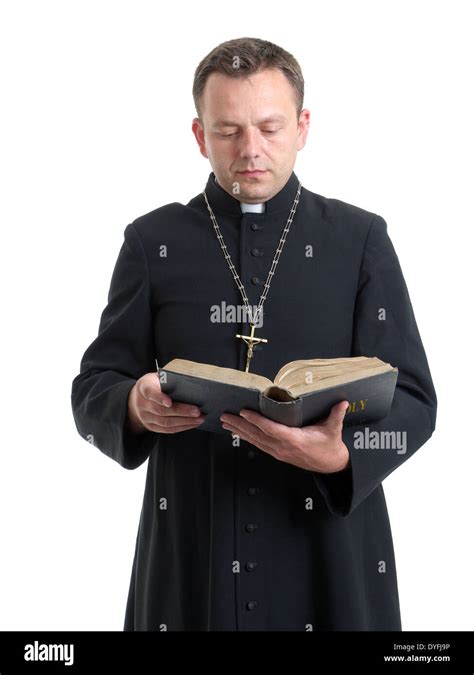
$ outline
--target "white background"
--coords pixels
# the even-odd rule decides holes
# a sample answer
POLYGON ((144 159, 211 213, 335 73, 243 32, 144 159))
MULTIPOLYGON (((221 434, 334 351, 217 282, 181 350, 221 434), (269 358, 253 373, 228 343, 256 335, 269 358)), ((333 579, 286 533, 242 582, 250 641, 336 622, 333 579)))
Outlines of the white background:
POLYGON ((384 216, 403 269, 439 399, 437 427, 432 440, 384 482, 394 537, 404 630, 473 630, 473 589, 472 508, 473 465, 472 420, 472 305, 473 65, 471 4, 458 1, 262 3, 180 2, 43 2, 2 2, 0 20, 1 100, 1 153, 2 422, 0 480, 0 630, 122 630, 147 464, 127 472, 77 435, 70 407, 70 388, 84 350, 95 337, 125 226, 138 216, 171 201, 187 202, 203 189, 211 167, 199 153, 190 127, 195 112, 191 95, 194 68, 214 46, 232 37, 252 36, 274 41, 297 56, 306 79, 305 105, 313 114, 307 147, 299 153, 295 170, 303 185, 314 192, 346 201, 384 216))

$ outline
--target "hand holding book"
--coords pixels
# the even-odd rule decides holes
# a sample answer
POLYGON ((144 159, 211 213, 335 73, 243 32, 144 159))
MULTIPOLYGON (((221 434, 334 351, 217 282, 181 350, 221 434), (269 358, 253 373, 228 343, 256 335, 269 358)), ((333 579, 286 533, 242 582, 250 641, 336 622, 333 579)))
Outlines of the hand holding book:
POLYGON ((222 415, 223 429, 227 430, 271 455, 276 459, 310 471, 316 471, 322 473, 333 473, 347 469, 349 462, 349 451, 342 438, 343 422, 349 405, 347 401, 342 401, 332 407, 330 414, 323 422, 301 428, 293 428, 275 422, 253 411, 242 410, 239 416, 226 414, 222 415))
POLYGON ((128 403, 127 429, 136 436, 148 430, 157 433, 164 433, 171 434, 196 428, 204 422, 204 418, 197 406, 173 401, 167 394, 163 393, 155 373, 147 373, 138 380, 129 392, 128 403))

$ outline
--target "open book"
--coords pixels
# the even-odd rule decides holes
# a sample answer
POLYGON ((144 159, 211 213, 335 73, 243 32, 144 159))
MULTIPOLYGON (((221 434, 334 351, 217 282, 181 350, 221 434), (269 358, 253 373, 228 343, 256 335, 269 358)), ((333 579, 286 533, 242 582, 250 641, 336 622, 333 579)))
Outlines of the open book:
POLYGON ((268 418, 288 426, 299 427, 314 423, 327 417, 333 405, 345 399, 351 404, 344 421, 345 425, 366 423, 381 419, 389 414, 399 370, 375 357, 355 357, 324 359, 298 360, 287 363, 277 373, 273 382, 267 378, 254 373, 181 359, 173 359, 162 368, 157 367, 161 387, 174 401, 194 404, 200 407, 207 419, 197 428, 220 433, 228 433, 221 427, 220 416, 225 412, 238 415, 241 409, 245 408, 259 412, 268 418))

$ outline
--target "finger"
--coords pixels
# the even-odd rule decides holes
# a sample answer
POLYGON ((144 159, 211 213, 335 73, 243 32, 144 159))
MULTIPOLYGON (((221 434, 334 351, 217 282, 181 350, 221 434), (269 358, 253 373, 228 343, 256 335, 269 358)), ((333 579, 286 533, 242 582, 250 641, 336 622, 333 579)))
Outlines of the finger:
POLYGON ((253 411, 244 409, 240 411, 240 416, 259 428, 268 436, 286 443, 290 442, 294 431, 290 427, 273 421, 253 411))
POLYGON ((241 440, 245 441, 271 455, 276 459, 282 462, 282 458, 280 452, 274 447, 264 442, 249 435, 242 431, 240 432, 236 430, 233 426, 227 424, 222 426, 224 429, 228 429, 231 433, 237 435, 241 440))
POLYGON ((329 415, 324 424, 331 431, 336 434, 340 433, 347 410, 350 404, 345 400, 340 402, 332 407, 329 415))
POLYGON ((171 407, 167 408, 162 405, 156 404, 154 406, 144 405, 142 409, 157 415, 164 416, 173 416, 197 418, 202 413, 199 407, 193 405, 177 402, 173 402, 171 407))
POLYGON ((147 378, 140 382, 138 386, 138 393, 144 398, 167 408, 171 407, 173 403, 172 399, 161 390, 160 384, 158 378, 149 378, 147 375, 147 378))
POLYGON ((162 427, 158 425, 152 423, 152 424, 146 426, 149 430, 157 433, 172 434, 197 428, 201 425, 197 424, 183 424, 175 426, 169 427, 162 427))
POLYGON ((198 417, 190 417, 179 415, 157 415, 149 412, 141 414, 141 419, 144 424, 148 423, 167 428, 174 426, 186 424, 194 424, 204 422, 205 418, 203 414, 198 417))
POLYGON ((228 427, 244 440, 250 439, 250 442, 254 443, 258 442, 264 444, 272 443, 274 445, 279 444, 278 440, 269 437, 257 427, 235 416, 232 416, 237 422, 232 421, 223 423, 224 428, 228 427))

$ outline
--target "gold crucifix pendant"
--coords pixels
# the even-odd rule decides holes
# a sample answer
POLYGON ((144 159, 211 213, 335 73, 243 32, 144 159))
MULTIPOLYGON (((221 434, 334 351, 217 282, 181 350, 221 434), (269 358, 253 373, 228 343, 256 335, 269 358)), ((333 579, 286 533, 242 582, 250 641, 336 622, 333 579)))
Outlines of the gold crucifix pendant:
POLYGON ((250 336, 248 336, 237 334, 236 335, 237 338, 243 339, 248 348, 247 353, 245 372, 249 372, 250 361, 253 356, 254 344, 263 343, 267 343, 269 340, 262 338, 258 338, 254 336, 255 331, 256 327, 254 324, 251 324, 250 336))

